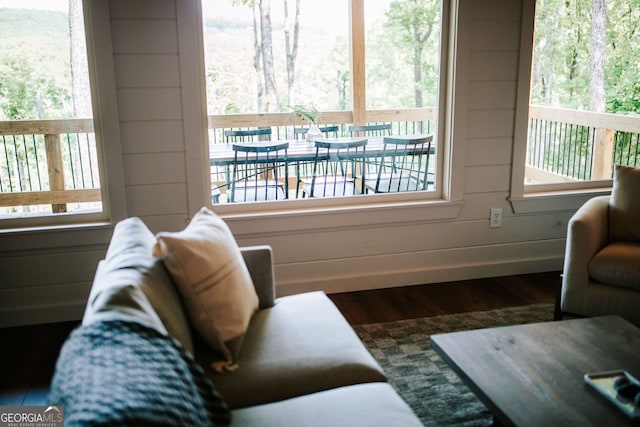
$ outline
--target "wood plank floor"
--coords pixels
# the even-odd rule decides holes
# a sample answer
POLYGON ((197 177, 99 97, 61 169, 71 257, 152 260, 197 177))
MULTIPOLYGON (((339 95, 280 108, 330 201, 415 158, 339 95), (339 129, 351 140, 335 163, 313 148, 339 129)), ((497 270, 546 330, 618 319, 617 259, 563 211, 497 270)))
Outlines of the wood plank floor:
MULTIPOLYGON (((511 306, 554 302, 560 285, 560 272, 533 274, 385 289, 335 294, 329 295, 350 323, 354 325, 473 311, 479 311, 511 306)), ((60 323, 9 328, 0 328, 0 341, 2 348, 0 359, 0 406, 11 405, 41 405, 45 403, 49 383, 53 373, 56 359, 63 342, 78 322, 60 323)))
POLYGON ((329 295, 351 325, 393 321, 411 318, 425 317, 466 312, 491 310, 511 306, 518 306, 539 303, 554 303, 561 284, 560 271, 452 282, 335 294, 329 295))

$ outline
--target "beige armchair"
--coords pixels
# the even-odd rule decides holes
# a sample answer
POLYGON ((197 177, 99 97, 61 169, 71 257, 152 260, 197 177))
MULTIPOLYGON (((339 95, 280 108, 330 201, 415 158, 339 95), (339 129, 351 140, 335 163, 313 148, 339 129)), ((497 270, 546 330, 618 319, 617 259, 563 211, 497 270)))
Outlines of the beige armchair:
POLYGON ((586 202, 569 221, 561 293, 556 317, 560 318, 567 314, 582 316, 594 316, 610 314, 617 314, 640 327, 640 169, 616 166, 612 195, 596 197, 586 202))

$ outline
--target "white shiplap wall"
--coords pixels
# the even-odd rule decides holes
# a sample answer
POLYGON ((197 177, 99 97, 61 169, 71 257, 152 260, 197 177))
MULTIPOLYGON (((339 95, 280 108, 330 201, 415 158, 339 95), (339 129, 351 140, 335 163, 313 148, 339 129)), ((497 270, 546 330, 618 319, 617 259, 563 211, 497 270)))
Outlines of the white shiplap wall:
MULTIPOLYGON (((507 202, 511 172, 521 16, 521 2, 512 0, 460 0, 458 11, 460 29, 455 77, 452 171, 453 204, 401 206, 372 212, 365 209, 258 217, 230 216, 226 218, 241 245, 268 244, 274 248, 279 295, 315 289, 333 292, 561 269, 566 225, 572 210, 513 215, 507 202), (503 207, 503 228, 488 229, 489 208, 503 207)), ((153 231, 181 229, 191 213, 207 199, 201 177, 204 166, 198 162, 203 136, 199 116, 203 114, 197 79, 197 48, 192 41, 198 26, 192 0, 110 0, 106 8, 94 8, 109 24, 112 49, 96 53, 113 57, 114 87, 102 87, 102 98, 115 99, 116 107, 104 114, 102 121, 118 128, 127 216, 141 216, 153 231)), ((59 231, 41 231, 0 236, 0 326, 73 319, 81 315, 95 267, 105 250, 111 229, 107 226, 59 231)))

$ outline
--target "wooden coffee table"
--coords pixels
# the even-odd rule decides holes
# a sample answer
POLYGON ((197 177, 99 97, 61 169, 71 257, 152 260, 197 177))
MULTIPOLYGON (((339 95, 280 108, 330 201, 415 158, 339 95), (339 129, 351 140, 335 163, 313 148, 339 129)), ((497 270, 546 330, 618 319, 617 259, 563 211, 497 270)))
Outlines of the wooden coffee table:
POLYGON ((616 315, 591 318, 530 324, 433 335, 431 339, 432 348, 443 358, 491 411, 497 424, 507 426, 596 426, 639 425, 584 382, 584 374, 605 371, 624 370, 640 380, 640 329, 616 315))

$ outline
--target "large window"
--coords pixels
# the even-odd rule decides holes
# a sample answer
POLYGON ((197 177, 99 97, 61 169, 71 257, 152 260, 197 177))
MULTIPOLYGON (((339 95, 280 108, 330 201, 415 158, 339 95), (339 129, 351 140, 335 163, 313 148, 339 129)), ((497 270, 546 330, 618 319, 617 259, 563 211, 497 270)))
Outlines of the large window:
POLYGON ((50 218, 44 223, 60 223, 81 215, 85 218, 100 217, 103 211, 100 181, 99 154, 94 133, 82 4, 81 0, 21 1, 0 0, 0 218, 7 224, 13 224, 17 220, 50 218))
MULTIPOLYGON (((444 11, 440 0, 329 0, 323 1, 307 0, 275 2, 263 1, 202 0, 210 155, 212 159, 212 201, 221 204, 233 202, 229 194, 233 178, 230 162, 216 162, 216 156, 222 156, 223 146, 237 142, 229 136, 230 131, 262 130, 267 133, 253 139, 267 141, 290 141, 289 156, 293 157, 287 175, 280 169, 278 177, 289 181, 288 200, 306 198, 300 187, 309 179, 311 158, 300 157, 298 148, 311 124, 307 115, 295 113, 298 108, 317 113, 318 127, 334 129, 322 135, 329 138, 368 137, 372 142, 390 134, 400 136, 433 135, 428 158, 421 158, 428 180, 424 187, 411 187, 413 195, 383 195, 387 197, 437 198, 440 193, 440 173, 442 162, 442 137, 438 131, 438 114, 443 99, 441 86, 442 30, 444 11), (387 126, 381 133, 354 133, 352 126, 387 126)), ((374 177, 381 159, 369 159, 364 180, 374 177)), ((381 152, 381 143, 369 150, 373 154, 381 152)), ((370 188, 361 193, 375 194, 370 188)))
MULTIPOLYGON (((640 40, 637 36, 637 24, 640 17, 640 2, 618 0, 581 0, 568 2, 560 0, 536 0, 534 24, 529 31, 524 24, 524 40, 533 39, 532 51, 523 50, 522 55, 530 55, 530 86, 526 95, 528 112, 526 119, 521 114, 519 124, 522 138, 526 135, 526 150, 517 151, 514 163, 523 162, 524 168, 514 168, 520 175, 514 175, 514 183, 522 182, 522 193, 604 187, 610 185, 614 164, 640 166, 640 64, 637 59, 640 54, 640 40)), ((520 63, 527 66, 527 57, 520 63)))

